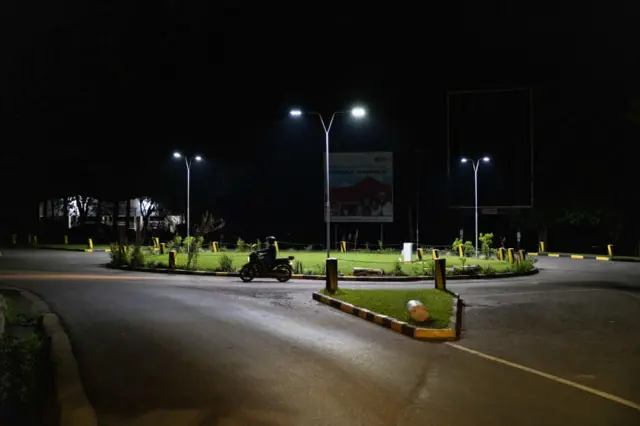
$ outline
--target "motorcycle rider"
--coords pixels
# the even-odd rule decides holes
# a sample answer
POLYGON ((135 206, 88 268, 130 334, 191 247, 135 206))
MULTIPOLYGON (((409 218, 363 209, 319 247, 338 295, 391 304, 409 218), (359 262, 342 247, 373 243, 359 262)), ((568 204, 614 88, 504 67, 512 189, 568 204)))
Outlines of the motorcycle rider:
POLYGON ((266 238, 267 244, 267 248, 258 251, 261 261, 264 272, 268 272, 276 259, 277 254, 277 250, 275 244, 276 240, 274 236, 270 236, 266 238))

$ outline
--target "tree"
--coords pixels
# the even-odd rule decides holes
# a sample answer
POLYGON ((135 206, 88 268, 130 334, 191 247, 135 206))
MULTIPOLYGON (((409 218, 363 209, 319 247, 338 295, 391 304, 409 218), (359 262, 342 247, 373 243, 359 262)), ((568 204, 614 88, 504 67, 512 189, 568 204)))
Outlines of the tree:
POLYGON ((224 219, 219 219, 217 220, 207 211, 202 215, 200 224, 195 227, 194 231, 195 231, 190 243, 191 244, 187 264, 187 268, 197 269, 199 254, 199 250, 204 238, 204 236, 210 233, 223 228, 225 225, 224 219))
POLYGON ((158 204, 155 200, 147 196, 142 197, 138 197, 138 201, 142 223, 137 227, 136 238, 136 245, 139 246, 143 243, 146 237, 146 232, 148 231, 149 221, 150 217, 156 212, 158 208, 158 204))
POLYGON ((89 196, 75 195, 75 201, 76 207, 78 210, 78 221, 80 225, 86 223, 89 213, 93 208, 95 204, 95 199, 89 196))

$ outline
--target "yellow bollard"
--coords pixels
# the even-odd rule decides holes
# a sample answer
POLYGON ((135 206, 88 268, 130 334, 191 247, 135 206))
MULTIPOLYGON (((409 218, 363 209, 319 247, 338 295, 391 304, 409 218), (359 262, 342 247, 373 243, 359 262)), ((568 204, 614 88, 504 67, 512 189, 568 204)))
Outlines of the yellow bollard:
POLYGON ((340 251, 344 253, 346 252, 346 241, 341 241, 340 244, 340 251))
POLYGON ((211 251, 214 252, 218 252, 218 246, 217 242, 213 241, 215 242, 211 242, 211 251))
POLYGON ((459 257, 464 257, 464 249, 462 244, 461 243, 458 247, 459 255, 459 257))
POLYGON ((166 250, 166 245, 165 243, 161 243, 160 246, 160 254, 165 254, 166 250))
POLYGON ((176 268, 176 264, 177 252, 174 250, 173 250, 169 252, 169 268, 174 269, 176 268))
POLYGON ((608 251, 608 255, 611 259, 613 256, 613 246, 612 244, 608 244, 607 247, 608 251))
POLYGON ((439 250, 437 249, 432 249, 432 259, 439 259, 439 250))
POLYGON ((64 235, 64 244, 67 245, 68 243, 68 235, 64 235))
POLYGON ((278 255, 279 251, 279 246, 277 241, 274 242, 276 248, 276 252, 278 255))
POLYGON ((545 251, 545 245, 544 241, 540 241, 539 244, 539 251, 542 253, 546 252, 545 251))
POLYGON ((519 250, 519 260, 522 261, 526 260, 526 254, 524 250, 519 250))
POLYGON ((508 257, 509 263, 513 264, 515 263, 515 259, 514 250, 513 248, 508 248, 508 257))
POLYGON ((12 234, 12 244, 15 245, 17 244, 17 234, 12 234))
POLYGON ((37 236, 33 236, 33 245, 37 245, 38 244, 37 240, 37 236))
POLYGON ((91 250, 93 250, 93 242, 91 238, 89 238, 88 241, 88 248, 91 250))
POLYGON ((417 250, 417 254, 418 260, 423 260, 423 250, 422 248, 418 248, 417 250))
POLYGON ((504 261, 505 259, 505 249, 501 247, 501 248, 498 249, 498 258, 500 261, 504 261))
POLYGON ((159 237, 154 237, 153 240, 154 244, 154 248, 155 248, 159 249, 160 245, 159 241, 159 237))

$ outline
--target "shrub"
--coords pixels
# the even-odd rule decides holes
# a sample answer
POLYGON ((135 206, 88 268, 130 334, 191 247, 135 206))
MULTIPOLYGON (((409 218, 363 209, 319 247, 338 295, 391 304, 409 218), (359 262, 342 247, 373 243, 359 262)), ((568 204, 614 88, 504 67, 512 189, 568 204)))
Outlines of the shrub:
POLYGON ((250 251, 250 247, 243 239, 239 238, 237 241, 236 246, 236 252, 245 252, 250 251))
POLYGON ((0 382, 0 408, 17 408, 34 402, 38 395, 38 389, 42 382, 46 359, 48 355, 47 350, 48 346, 41 333, 37 332, 26 337, 18 338, 11 336, 0 338, 0 382))
POLYGON ((525 273, 530 271, 534 269, 534 263, 531 259, 527 259, 523 261, 519 261, 509 267, 510 272, 521 273, 525 273))
POLYGON ((481 268, 482 274, 490 276, 492 276, 496 275, 497 271, 491 265, 487 265, 481 268))
POLYGON ((131 254, 130 265, 134 267, 141 267, 145 266, 145 261, 144 254, 141 247, 139 246, 135 246, 131 254))
POLYGON ((451 252, 456 255, 460 254, 459 253, 459 246, 463 244, 462 240, 458 237, 454 240, 454 241, 451 247, 451 252))
POLYGON ((176 252, 180 252, 180 249, 183 242, 182 239, 183 238, 179 235, 175 235, 173 239, 172 240, 168 242, 167 247, 169 250, 176 250, 176 252))
POLYGON ((235 270, 234 266, 233 265, 233 258, 226 254, 222 254, 220 257, 219 262, 219 266, 217 270, 221 272, 234 272, 235 270))
POLYGON ((424 274, 428 276, 434 276, 435 274, 435 264, 434 260, 431 259, 424 262, 424 274))
POLYGON ((394 266, 390 273, 390 275, 399 276, 404 276, 407 274, 403 271, 402 266, 402 262, 398 261, 397 260, 394 264, 394 266))
POLYGON ((365 242, 364 248, 365 246, 365 251, 369 252, 371 251, 370 249, 369 242, 365 242))
POLYGON ((382 252, 384 251, 383 242, 382 240, 379 240, 377 241, 378 245, 378 249, 381 253, 382 252))
POLYGON ((463 246, 463 250, 465 258, 466 257, 473 257, 475 254, 475 248, 472 242, 470 241, 466 241, 463 246))
POLYGON ((324 264, 316 264, 315 268, 313 270, 313 274, 316 275, 326 275, 326 264, 322 263, 324 264))
POLYGON ((187 269, 194 269, 194 270, 198 268, 198 262, 200 254, 202 251, 201 247, 204 240, 204 236, 199 236, 195 238, 193 237, 185 238, 185 240, 191 243, 188 256, 187 263, 187 269))
POLYGON ((303 262, 295 260, 293 266, 293 273, 296 274, 304 274, 304 267, 303 262))
POLYGON ((493 243, 493 237, 494 237, 493 233, 481 233, 479 236, 479 241, 482 254, 483 255, 485 259, 490 259, 491 253, 491 247, 493 243))
POLYGON ((130 264, 130 251, 125 249, 127 247, 117 244, 110 244, 110 251, 109 255, 111 260, 109 265, 116 266, 124 266, 130 264))

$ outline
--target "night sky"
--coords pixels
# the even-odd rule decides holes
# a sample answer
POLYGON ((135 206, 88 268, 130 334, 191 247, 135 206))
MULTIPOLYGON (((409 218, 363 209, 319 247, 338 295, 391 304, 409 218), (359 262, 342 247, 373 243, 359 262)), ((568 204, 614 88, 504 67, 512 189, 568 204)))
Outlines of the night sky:
MULTIPOLYGON (((374 8, 363 2, 283 5, 277 8, 251 5, 221 7, 203 3, 159 2, 60 3, 11 1, 1 4, 3 54, 0 127, 2 148, 0 175, 8 201, 3 203, 3 215, 15 215, 18 206, 34 214, 37 199, 80 192, 115 198, 146 193, 179 205, 184 199, 185 167, 171 158, 172 150, 201 155, 207 160, 193 167, 192 204, 195 213, 207 208, 228 221, 236 232, 269 233, 265 228, 283 229, 284 222, 294 230, 322 220, 322 158, 324 135, 317 118, 293 121, 286 115, 291 106, 330 114, 357 104, 367 107, 367 119, 357 123, 341 117, 332 130, 331 146, 334 151, 393 150, 395 162, 396 227, 396 238, 405 238, 409 209, 414 207, 419 179, 424 222, 447 215, 452 186, 462 185, 453 198, 469 203, 473 181, 469 170, 461 182, 447 180, 446 99, 447 91, 523 87, 534 89, 535 201, 542 203, 579 201, 633 205, 621 183, 631 175, 639 132, 626 118, 629 102, 638 92, 637 7, 575 2, 551 8, 514 6, 509 2, 467 2, 448 5, 374 8)), ((485 185, 500 184, 501 195, 493 201, 530 199, 530 193, 516 193, 527 182, 528 159, 506 162, 505 142, 511 138, 528 145, 527 102, 504 100, 493 116, 480 104, 477 114, 467 114, 466 126, 454 128, 456 152, 495 156, 496 160, 484 173, 485 185)), ((321 226, 310 238, 323 240, 321 226)))

